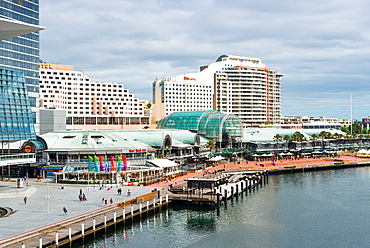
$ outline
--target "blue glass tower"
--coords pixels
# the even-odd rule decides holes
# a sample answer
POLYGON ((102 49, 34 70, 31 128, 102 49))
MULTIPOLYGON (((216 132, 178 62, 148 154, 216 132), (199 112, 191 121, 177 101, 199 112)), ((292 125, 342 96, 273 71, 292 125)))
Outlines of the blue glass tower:
POLYGON ((23 72, 0 68, 0 141, 9 141, 26 140, 30 139, 35 140, 36 136, 34 128, 32 115, 28 97, 24 74, 23 72))
MULTIPOLYGON (((28 93, 29 101, 32 111, 32 118, 37 132, 39 124, 38 116, 39 98, 39 32, 33 32, 31 33, 1 41, 0 42, 0 68, 14 70, 23 72, 28 93)), ((35 25, 39 25, 39 0, 0 0, 0 17, 6 19, 19 21, 21 22, 35 25)))

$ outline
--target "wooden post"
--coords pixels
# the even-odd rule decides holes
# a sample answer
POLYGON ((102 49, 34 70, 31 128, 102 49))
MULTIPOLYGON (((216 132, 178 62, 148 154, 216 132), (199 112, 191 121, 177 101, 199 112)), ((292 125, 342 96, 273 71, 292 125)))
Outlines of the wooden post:
POLYGON ((246 178, 245 183, 246 183, 246 187, 245 192, 246 190, 246 195, 248 195, 248 192, 249 182, 248 178, 246 178))
POLYGON ((116 211, 114 211, 113 216, 114 222, 116 222, 116 211))
POLYGON ((68 234, 69 238, 70 242, 72 239, 71 235, 72 237, 72 231, 70 226, 69 228, 69 232, 68 230, 69 236, 68 234))
POLYGON ((104 226, 106 226, 107 220, 106 213, 104 213, 104 226))
POLYGON ((84 223, 81 223, 81 228, 82 236, 84 236, 84 223))
POLYGON ((133 219, 134 209, 133 204, 131 204, 131 215, 133 219))
POLYGON ((22 248, 25 248, 25 245, 23 241, 22 244, 22 248))
POLYGON ((166 202, 168 202, 168 194, 166 192, 166 202))
POLYGON ((96 221, 95 216, 92 221, 93 225, 93 229, 95 232, 96 226, 96 221))
POLYGON ((122 216, 124 220, 125 218, 125 214, 126 216, 125 212, 125 208, 123 208, 122 212, 122 216))
POLYGON ((43 244, 42 240, 42 236, 39 236, 39 247, 42 247, 42 242, 43 244))

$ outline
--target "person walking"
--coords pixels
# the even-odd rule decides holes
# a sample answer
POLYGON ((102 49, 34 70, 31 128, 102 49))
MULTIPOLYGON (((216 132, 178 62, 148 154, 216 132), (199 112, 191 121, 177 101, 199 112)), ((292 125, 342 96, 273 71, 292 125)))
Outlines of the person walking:
POLYGON ((131 194, 131 190, 129 188, 127 191, 127 196, 130 196, 131 194))
POLYGON ((113 199, 111 197, 110 201, 110 205, 114 204, 113 203, 113 199))
POLYGON ((63 215, 67 215, 67 211, 68 212, 65 206, 63 208, 63 215))
POLYGON ((23 200, 24 200, 24 204, 28 203, 27 202, 27 196, 25 196, 23 200))

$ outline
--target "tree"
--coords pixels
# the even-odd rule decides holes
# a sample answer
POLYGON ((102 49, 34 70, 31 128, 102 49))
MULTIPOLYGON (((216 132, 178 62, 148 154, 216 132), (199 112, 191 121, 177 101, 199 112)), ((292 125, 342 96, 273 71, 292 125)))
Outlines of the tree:
POLYGON ((312 141, 313 147, 315 147, 315 143, 317 139, 318 141, 318 137, 319 138, 317 134, 312 134, 310 138, 312 141))
POLYGON ((288 135, 284 135, 283 139, 286 143, 286 148, 288 148, 288 144, 291 139, 292 138, 288 135))
POLYGON ((273 138, 274 141, 278 143, 279 142, 283 140, 283 138, 280 134, 276 134, 273 138))
POLYGON ((151 104, 150 102, 146 104, 147 109, 150 109, 152 106, 152 102, 151 104))
POLYGON ((273 139, 276 143, 276 149, 280 148, 278 147, 278 143, 283 140, 283 138, 280 134, 276 134, 273 138, 273 139))
POLYGON ((212 148, 213 150, 216 146, 215 142, 213 140, 210 140, 206 143, 206 147, 210 148, 210 152, 212 153, 212 148))

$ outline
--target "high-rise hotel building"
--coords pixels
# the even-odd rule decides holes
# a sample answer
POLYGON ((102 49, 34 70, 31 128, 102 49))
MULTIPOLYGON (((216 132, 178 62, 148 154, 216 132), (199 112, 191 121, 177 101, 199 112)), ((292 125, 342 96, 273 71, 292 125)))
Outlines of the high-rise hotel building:
MULTIPOLYGON (((38 130, 38 120, 39 92, 38 82, 39 74, 39 69, 38 65, 39 61, 39 33, 36 31, 43 29, 43 28, 39 26, 39 0, 0 0, 0 18, 8 21, 9 25, 13 22, 13 29, 14 33, 20 33, 14 37, 0 41, 0 68, 2 68, 22 72, 24 76, 30 105, 32 110, 33 121, 35 124, 36 133, 38 130)), ((6 29, 7 34, 11 32, 6 29)))
POLYGON ((144 103, 137 98, 125 88, 122 83, 102 82, 93 82, 90 76, 85 75, 84 71, 76 71, 73 66, 67 65, 52 64, 40 63, 40 107, 50 109, 62 109, 66 110, 66 130, 87 129, 116 129, 145 127, 150 124, 150 117, 144 103))
POLYGON ((156 79, 153 84, 153 121, 157 121, 161 118, 174 112, 183 111, 200 111, 213 109, 224 113, 236 115, 243 123, 244 127, 258 126, 265 124, 278 124, 281 116, 281 79, 282 75, 275 70, 266 67, 260 59, 240 56, 222 55, 213 63, 207 66, 202 66, 199 73, 182 74, 173 78, 164 79, 156 79))

